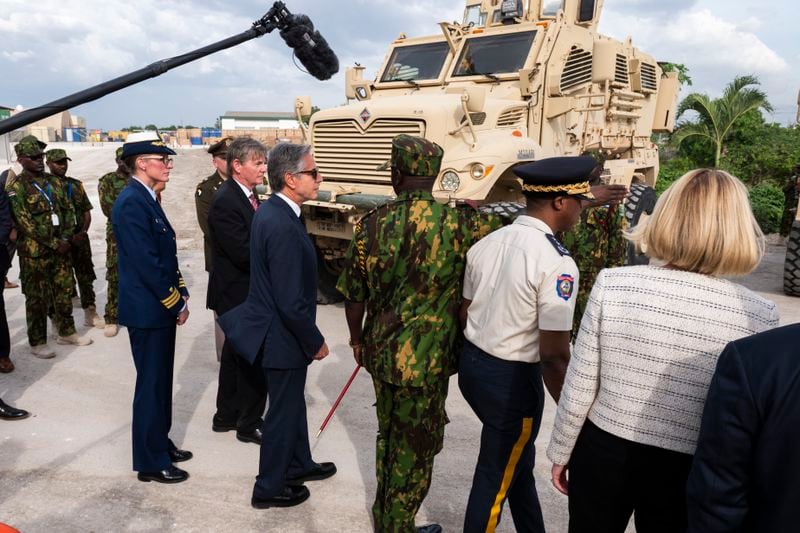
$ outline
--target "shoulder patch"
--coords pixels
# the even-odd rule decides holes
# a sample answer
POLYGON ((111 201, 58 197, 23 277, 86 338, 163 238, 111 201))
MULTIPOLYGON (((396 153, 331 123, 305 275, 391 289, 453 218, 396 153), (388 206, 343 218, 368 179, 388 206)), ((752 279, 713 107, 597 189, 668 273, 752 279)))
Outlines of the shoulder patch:
POLYGON ((564 273, 557 278, 556 289, 557 296, 565 301, 569 301, 573 294, 574 286, 574 278, 572 275, 564 273))
POLYGON ((571 255, 569 251, 554 235, 550 234, 545 234, 547 238, 556 250, 561 256, 566 256, 570 257, 571 255))

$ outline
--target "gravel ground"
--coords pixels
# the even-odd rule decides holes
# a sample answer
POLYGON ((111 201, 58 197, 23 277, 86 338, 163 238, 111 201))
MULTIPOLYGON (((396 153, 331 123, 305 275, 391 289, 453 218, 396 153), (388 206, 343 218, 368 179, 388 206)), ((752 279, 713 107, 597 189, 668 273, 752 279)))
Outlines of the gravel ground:
MULTIPOLYGON (((10 523, 25 533, 48 532, 274 531, 293 532, 370 531, 369 509, 374 492, 374 395, 368 375, 361 372, 323 437, 311 443, 316 461, 336 461, 340 472, 328 481, 309 483, 311 500, 292 509, 257 511, 248 505, 258 461, 258 446, 236 442, 233 433, 213 433, 210 428, 215 406, 217 364, 214 355, 211 313, 203 309, 207 279, 203 266, 200 231, 196 224, 193 197, 195 183, 212 172, 209 155, 201 150, 181 150, 164 197, 164 208, 178 233, 180 265, 192 295, 190 321, 178 331, 175 373, 173 441, 194 452, 195 458, 185 466, 192 476, 188 482, 174 486, 138 482, 130 469, 130 410, 135 375, 126 332, 108 340, 99 330, 78 329, 95 340, 88 348, 56 346, 57 358, 42 361, 29 355, 25 331, 24 302, 18 288, 5 292, 16 372, 0 376, 0 396, 8 403, 31 411, 34 415, 23 422, 0 422, 0 522, 10 523)), ((480 426, 452 380, 448 402, 449 417, 444 450, 437 458, 432 486, 417 523, 439 522, 446 531, 460 531, 478 448, 480 426)), ((333 353, 326 360, 311 365, 307 388, 308 416, 312 437, 353 368, 342 306, 326 306, 319 309, 319 324, 333 353)), ((105 304, 104 219, 97 200, 97 178, 114 168, 113 153, 116 146, 84 147, 65 146, 74 160, 69 174, 82 178, 95 208, 91 235, 97 275, 98 309, 105 304)), ((773 244, 760 268, 742 283, 778 303, 784 323, 800 322, 800 300, 781 295, 781 277, 784 248, 773 244)), ((535 471, 547 527, 552 532, 566 531, 566 499, 549 487, 549 467, 543 455, 552 424, 554 405, 548 402, 537 444, 539 454, 535 471)), ((498 531, 514 531, 510 515, 506 511, 498 531)), ((82 324, 82 313, 76 309, 76 324, 82 324)), ((16 267, 9 278, 18 279, 16 267)))

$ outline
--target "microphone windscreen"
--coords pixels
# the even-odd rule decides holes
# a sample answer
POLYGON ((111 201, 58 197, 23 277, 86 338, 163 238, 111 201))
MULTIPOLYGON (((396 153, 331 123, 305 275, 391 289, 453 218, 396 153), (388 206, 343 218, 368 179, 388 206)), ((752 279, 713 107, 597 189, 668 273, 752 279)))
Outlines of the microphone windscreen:
POLYGON ((328 80, 339 71, 339 60, 324 38, 319 32, 315 30, 312 21, 305 15, 293 15, 288 25, 279 33, 286 43, 294 50, 296 56, 311 75, 320 80, 328 80))

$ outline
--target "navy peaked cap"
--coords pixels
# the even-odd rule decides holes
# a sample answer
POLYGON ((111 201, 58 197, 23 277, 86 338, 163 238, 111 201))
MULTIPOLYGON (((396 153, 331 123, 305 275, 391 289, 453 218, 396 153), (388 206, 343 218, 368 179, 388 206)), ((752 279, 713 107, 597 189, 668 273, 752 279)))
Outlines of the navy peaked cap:
POLYGON ((594 198, 590 191, 590 175, 598 164, 596 160, 589 156, 573 156, 569 157, 553 157, 517 166, 512 171, 523 181, 523 192, 535 194, 562 195, 577 196, 590 200, 594 198))

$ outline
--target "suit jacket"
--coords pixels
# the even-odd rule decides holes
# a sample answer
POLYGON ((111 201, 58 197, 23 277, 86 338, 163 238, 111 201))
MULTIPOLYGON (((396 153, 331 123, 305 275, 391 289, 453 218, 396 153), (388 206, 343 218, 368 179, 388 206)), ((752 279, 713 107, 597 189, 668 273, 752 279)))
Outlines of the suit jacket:
POLYGON ((119 278, 118 301, 119 323, 128 327, 147 328, 160 328, 174 325, 178 315, 184 304, 182 297, 189 295, 178 267, 175 233, 160 205, 152 198, 144 185, 132 178, 127 187, 121 192, 112 209, 112 225, 118 249, 118 268, 119 278))
POLYGON ((208 214, 208 230, 212 245, 212 266, 209 276, 209 282, 207 294, 207 308, 215 310, 220 316, 246 300, 249 289, 250 273, 250 237, 252 221, 255 213, 251 204, 241 188, 232 178, 225 181, 214 195, 208 214))
POLYGON ((251 230, 250 284, 248 295, 244 303, 221 316, 218 321, 234 351, 252 363, 263 353, 262 365, 267 368, 285 369, 306 367, 325 341, 315 323, 316 315, 317 266, 315 249, 302 222, 283 199, 273 196, 256 211, 251 230))
POLYGON ((800 506, 797 499, 800 494, 800 323, 775 329, 730 343, 720 357, 708 394, 695 457, 687 488, 688 502, 689 532, 744 532, 771 533, 797 531, 800 523, 800 506))

